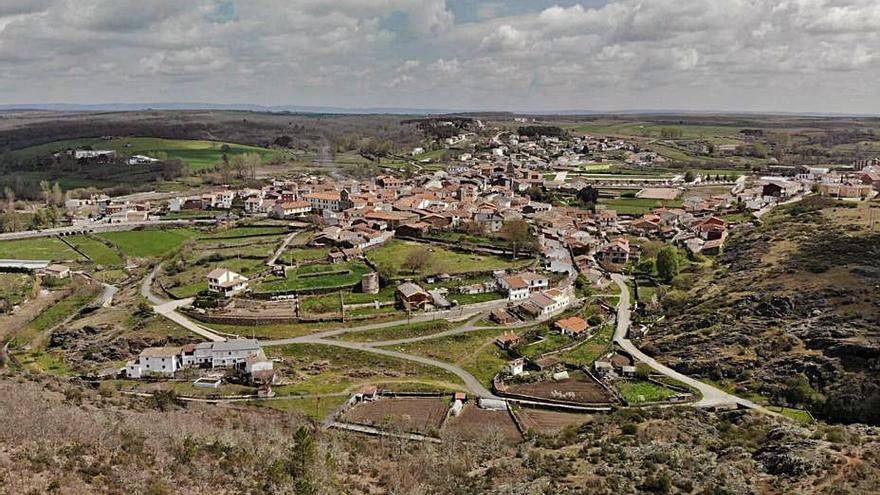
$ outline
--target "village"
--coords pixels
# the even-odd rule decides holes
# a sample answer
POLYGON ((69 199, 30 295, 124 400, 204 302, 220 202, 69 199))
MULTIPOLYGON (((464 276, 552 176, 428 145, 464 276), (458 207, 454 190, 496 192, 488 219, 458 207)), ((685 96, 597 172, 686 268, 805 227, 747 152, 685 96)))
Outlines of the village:
MULTIPOLYGON (((147 265, 135 260, 130 269, 147 270, 140 293, 158 315, 187 330, 201 341, 144 348, 117 368, 104 369, 96 376, 154 390, 167 381, 181 394, 224 400, 255 400, 284 397, 305 374, 320 375, 328 361, 319 359, 296 372, 282 346, 318 345, 388 356, 445 371, 441 391, 377 387, 373 382, 345 388, 351 398, 321 415, 325 425, 373 434, 399 434, 433 442, 439 429, 473 430, 485 422, 496 424, 509 440, 521 440, 531 426, 560 427, 577 421, 578 415, 630 406, 687 403, 716 407, 754 406, 646 362, 633 344, 653 326, 659 295, 676 289, 678 273, 723 253, 729 233, 745 223, 756 223, 773 208, 813 194, 853 202, 870 200, 880 192, 880 163, 875 159, 844 169, 773 166, 758 173, 707 170, 653 175, 650 168, 665 158, 624 139, 584 135, 562 136, 525 126, 527 132, 501 131, 488 138, 467 131, 425 145, 456 152, 450 163, 438 168, 422 146, 409 153, 407 173, 389 168, 368 181, 311 174, 268 178, 261 187, 215 187, 185 194, 167 193, 113 197, 98 195, 64 201, 69 224, 51 229, 1 235, 12 242, 49 236, 82 255, 80 240, 86 239, 129 254, 117 240, 146 245, 155 232, 184 236, 175 247, 147 265), (599 172, 610 157, 643 172, 617 175, 599 172), (455 364, 454 349, 486 344, 466 365, 455 364), (318 328, 300 335, 284 333, 285 325, 318 328), (389 416, 396 417, 394 429, 382 423, 389 416), (367 341, 357 336, 380 333, 367 341)), ((115 289, 106 272, 63 263, 63 259, 2 259, 0 270, 38 273, 57 281, 80 276, 105 287, 103 304, 110 307, 115 289)), ((61 156, 88 161, 116 158, 111 150, 70 150, 61 156)), ((156 159, 138 154, 127 161, 134 167, 156 159)), ((295 400, 309 399, 298 391, 295 400)))

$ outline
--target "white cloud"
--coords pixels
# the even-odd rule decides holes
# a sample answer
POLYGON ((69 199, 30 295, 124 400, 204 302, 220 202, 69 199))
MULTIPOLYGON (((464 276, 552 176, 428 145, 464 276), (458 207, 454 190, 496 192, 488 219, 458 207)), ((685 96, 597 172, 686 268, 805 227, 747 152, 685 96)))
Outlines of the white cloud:
POLYGON ((505 2, 481 2, 470 21, 457 20, 445 0, 54 0, 5 0, 0 3, 0 102, 155 100, 174 95, 175 99, 366 106, 381 105, 463 108, 690 108, 696 105, 729 107, 734 94, 740 110, 880 111, 880 94, 865 100, 865 82, 880 79, 880 1, 865 0, 611 0, 599 7, 557 6, 511 15, 505 2), (775 108, 778 103, 811 105, 818 108, 775 108), (791 98, 793 87, 809 96, 791 98))

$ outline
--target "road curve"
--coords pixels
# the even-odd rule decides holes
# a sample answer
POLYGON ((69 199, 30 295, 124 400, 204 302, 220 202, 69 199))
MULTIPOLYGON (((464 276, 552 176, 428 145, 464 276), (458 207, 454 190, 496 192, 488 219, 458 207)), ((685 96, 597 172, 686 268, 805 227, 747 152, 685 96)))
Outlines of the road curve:
POLYGON ((365 343, 331 340, 315 339, 307 343, 327 345, 368 352, 402 359, 440 368, 450 372, 460 377, 469 390, 483 398, 490 398, 497 399, 498 397, 493 394, 477 379, 472 375, 457 365, 424 357, 381 348, 375 346, 383 343, 365 343))
POLYGON ((143 281, 141 285, 141 295, 147 299, 153 306, 153 310, 158 314, 170 320, 188 330, 208 340, 215 342, 225 341, 227 339, 219 335, 193 321, 176 311, 179 308, 191 304, 193 300, 192 298, 179 300, 166 301, 154 294, 151 289, 152 283, 161 265, 157 265, 143 281))
POLYGON ((687 376, 659 363, 639 350, 626 336, 631 324, 631 309, 630 296, 626 277, 619 274, 614 274, 610 277, 621 289, 618 307, 618 315, 614 338, 614 342, 640 362, 644 363, 660 374, 679 381, 697 390, 702 394, 702 398, 693 405, 700 407, 713 407, 734 405, 770 412, 754 402, 741 398, 700 381, 687 376))

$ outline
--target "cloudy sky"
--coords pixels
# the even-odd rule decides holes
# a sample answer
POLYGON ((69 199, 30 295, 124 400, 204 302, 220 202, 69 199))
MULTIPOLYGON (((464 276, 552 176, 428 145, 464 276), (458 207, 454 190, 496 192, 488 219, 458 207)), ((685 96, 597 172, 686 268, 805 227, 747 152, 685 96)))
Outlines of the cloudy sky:
POLYGON ((325 106, 521 110, 602 110, 657 109, 880 113, 880 0, 522 0, 500 1, 452 0, 0 0, 0 104, 43 103, 195 102, 325 106))

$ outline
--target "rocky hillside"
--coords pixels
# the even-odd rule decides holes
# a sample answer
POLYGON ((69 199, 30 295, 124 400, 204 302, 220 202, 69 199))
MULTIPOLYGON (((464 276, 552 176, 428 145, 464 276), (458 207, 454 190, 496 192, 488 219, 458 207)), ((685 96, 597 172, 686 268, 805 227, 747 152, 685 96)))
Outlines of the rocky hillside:
POLYGON ((644 350, 682 372, 718 382, 722 387, 775 404, 807 408, 816 416, 832 422, 880 424, 880 203, 844 203, 812 196, 799 203, 784 206, 771 213, 759 227, 744 227, 733 235, 724 254, 717 259, 713 273, 693 282, 686 298, 681 293, 668 298, 666 309, 670 317, 643 341, 644 350))
POLYGON ((490 431, 479 441, 466 443, 450 437, 441 445, 383 439, 316 429, 311 422, 295 414, 242 406, 181 405, 170 395, 144 399, 122 395, 108 388, 98 393, 81 383, 25 376, 3 376, 0 371, 0 412, 7 427, 0 429, 0 493, 81 493, 194 494, 198 493, 373 494, 610 494, 633 493, 758 494, 769 493, 877 493, 880 489, 880 430, 863 426, 800 426, 788 420, 750 412, 710 413, 693 409, 624 410, 591 418, 584 424, 551 436, 533 437, 514 447, 490 431))

